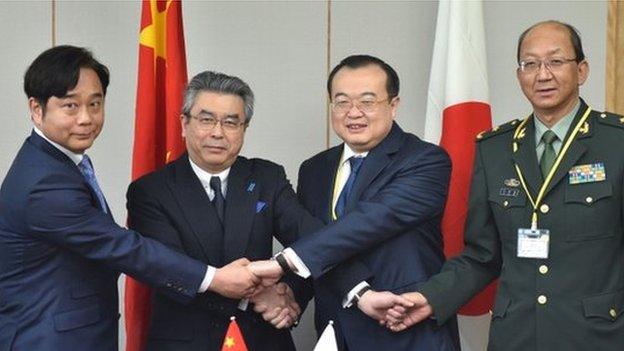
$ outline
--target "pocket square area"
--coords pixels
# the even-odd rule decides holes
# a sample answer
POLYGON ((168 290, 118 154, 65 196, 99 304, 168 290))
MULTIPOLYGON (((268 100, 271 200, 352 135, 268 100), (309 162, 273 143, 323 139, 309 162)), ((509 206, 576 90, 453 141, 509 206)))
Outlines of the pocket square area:
POLYGON ((260 213, 266 206, 266 202, 262 201, 258 201, 256 204, 256 213, 260 213))

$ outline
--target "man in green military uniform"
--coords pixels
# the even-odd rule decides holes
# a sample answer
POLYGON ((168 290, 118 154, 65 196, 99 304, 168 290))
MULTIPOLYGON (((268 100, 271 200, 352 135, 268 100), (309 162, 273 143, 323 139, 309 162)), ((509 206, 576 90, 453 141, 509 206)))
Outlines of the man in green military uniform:
POLYGON ((398 332, 432 315, 441 325, 460 307, 495 278, 500 278, 491 324, 488 350, 624 350, 624 237, 623 233, 624 135, 624 117, 592 110, 579 96, 579 86, 585 82, 589 72, 578 33, 571 25, 553 21, 537 23, 525 31, 519 38, 517 77, 524 94, 532 104, 533 113, 525 119, 512 121, 479 136, 465 234, 466 245, 462 254, 448 261, 440 273, 433 277, 416 292, 405 294, 417 304, 403 316, 401 308, 389 309, 387 317, 390 328, 398 332))

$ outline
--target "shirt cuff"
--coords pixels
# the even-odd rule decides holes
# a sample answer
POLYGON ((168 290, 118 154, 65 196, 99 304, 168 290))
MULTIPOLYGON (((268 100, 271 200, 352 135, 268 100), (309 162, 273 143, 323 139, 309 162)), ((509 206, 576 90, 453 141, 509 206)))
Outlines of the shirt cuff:
POLYGON ((371 286, 365 281, 362 281, 349 291, 346 297, 343 299, 342 304, 343 308, 348 308, 352 306, 354 302, 354 300, 356 293, 360 291, 362 288, 371 286))
POLYGON ((294 267, 293 272, 299 276, 305 279, 310 277, 311 273, 309 269, 295 252, 290 248, 283 249, 283 253, 294 267))
POLYGON ((198 293, 203 293, 207 291, 214 277, 217 269, 211 266, 207 266, 207 270, 204 278, 199 288, 198 293))

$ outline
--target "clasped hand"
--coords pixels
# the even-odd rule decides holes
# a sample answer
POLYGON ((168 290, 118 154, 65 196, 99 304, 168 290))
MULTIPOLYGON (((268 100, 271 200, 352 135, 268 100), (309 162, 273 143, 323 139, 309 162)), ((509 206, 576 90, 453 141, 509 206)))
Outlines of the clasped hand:
POLYGON ((271 260, 251 262, 244 257, 217 269, 209 288, 213 292, 228 298, 236 299, 249 298, 254 305, 254 311, 261 314, 263 318, 277 328, 285 328, 289 327, 298 320, 301 310, 294 298, 292 290, 284 283, 277 283, 283 274, 282 268, 276 262, 271 260))

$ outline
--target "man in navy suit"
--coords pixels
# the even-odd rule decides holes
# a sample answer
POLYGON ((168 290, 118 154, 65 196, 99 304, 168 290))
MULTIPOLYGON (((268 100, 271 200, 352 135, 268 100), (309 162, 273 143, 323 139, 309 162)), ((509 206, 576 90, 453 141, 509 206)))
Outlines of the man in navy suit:
POLYGON ((120 227, 115 223, 96 179, 92 164, 85 152, 93 143, 103 127, 105 97, 109 79, 109 70, 82 47, 58 46, 43 52, 29 67, 23 80, 34 130, 22 146, 4 180, 0 192, 0 350, 63 350, 108 351, 118 349, 118 305, 117 282, 120 271, 151 285, 176 301, 188 304, 200 291, 235 291, 242 296, 251 295, 259 281, 248 269, 246 260, 240 260, 213 272, 199 261, 191 259, 137 233, 120 227))
POLYGON ((354 55, 346 58, 331 71, 327 86, 331 101, 331 120, 334 131, 345 142, 304 161, 299 170, 298 195, 306 208, 329 225, 299 240, 270 261, 251 263, 252 270, 266 277, 276 277, 291 270, 304 277, 311 276, 315 279, 317 329, 323 328, 329 319, 334 320, 340 349, 354 351, 387 349, 406 350, 459 350, 456 322, 453 318, 439 328, 432 319, 404 332, 393 334, 378 324, 385 318, 385 310, 398 300, 379 298, 383 291, 401 293, 413 290, 439 271, 444 261, 440 223, 446 198, 451 166, 449 158, 442 149, 403 131, 394 121, 399 104, 399 79, 394 69, 380 59, 364 55, 354 55))
MULTIPOLYGON (((274 235, 283 245, 290 245, 307 226, 320 227, 322 223, 308 214, 299 203, 282 166, 263 159, 253 158, 249 159, 239 155, 253 114, 254 96, 249 86, 239 78, 215 72, 205 71, 194 76, 185 90, 181 116, 181 122, 187 153, 160 170, 150 173, 130 185, 127 196, 131 227, 175 249, 214 267, 219 267, 243 257, 255 260, 271 258, 274 235)), ((205 351, 220 351, 231 316, 235 316, 249 350, 278 351, 290 351, 295 349, 288 327, 295 321, 311 294, 309 287, 302 279, 293 275, 287 283, 281 282, 262 291, 251 299, 252 306, 246 307, 247 301, 240 299, 241 295, 231 295, 224 292, 208 293, 186 305, 159 291, 154 296, 148 342, 148 350, 205 351)))

